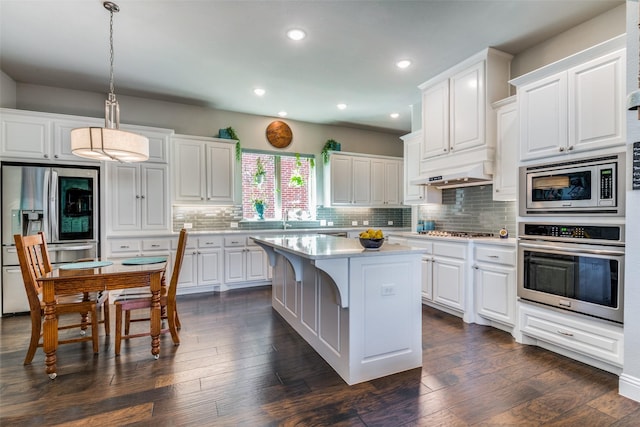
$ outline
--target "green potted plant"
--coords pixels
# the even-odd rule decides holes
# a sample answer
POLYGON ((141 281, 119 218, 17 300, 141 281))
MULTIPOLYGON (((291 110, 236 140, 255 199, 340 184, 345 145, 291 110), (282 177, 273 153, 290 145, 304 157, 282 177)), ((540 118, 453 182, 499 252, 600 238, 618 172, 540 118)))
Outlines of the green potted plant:
POLYGON ((264 163, 263 163, 261 158, 259 156, 256 160, 256 170, 254 174, 254 183, 259 187, 261 186, 264 181, 264 179, 266 176, 266 171, 264 167, 264 163))
POLYGON ((235 147, 236 162, 241 160, 241 149, 240 140, 238 136, 233 127, 229 126, 231 127, 223 128, 219 129, 219 133, 218 137, 225 139, 233 139, 237 141, 235 147))
POLYGON ((250 200, 258 216, 259 221, 264 219, 264 212, 266 208, 266 201, 264 197, 262 196, 256 196, 250 199, 250 200))
POLYGON ((301 167, 301 162, 299 153, 296 153, 296 167, 293 169, 292 174, 289 181, 289 186, 292 187, 300 187, 304 186, 305 183, 304 178, 300 172, 299 168, 301 167))
POLYGON ((325 143, 321 152, 322 157, 325 164, 328 163, 329 159, 329 151, 340 151, 341 149, 341 144, 338 142, 332 139, 328 139, 325 143))

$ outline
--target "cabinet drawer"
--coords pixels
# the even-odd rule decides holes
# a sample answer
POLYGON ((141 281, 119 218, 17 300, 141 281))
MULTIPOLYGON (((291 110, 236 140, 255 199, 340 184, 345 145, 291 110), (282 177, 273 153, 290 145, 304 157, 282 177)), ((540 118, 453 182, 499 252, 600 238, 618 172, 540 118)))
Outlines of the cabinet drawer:
POLYGON ((419 248, 424 249, 426 250, 425 254, 432 254, 433 252, 433 242, 423 239, 406 239, 406 244, 411 247, 419 248))
POLYGON ((221 236, 212 236, 208 237, 202 237, 198 238, 198 248, 210 248, 221 247, 222 245, 222 240, 223 240, 221 236))
POLYGON ((224 237, 224 246, 227 247, 241 247, 245 246, 245 244, 246 236, 228 236, 224 237))
POLYGON ((515 249, 507 249, 502 247, 492 246, 477 246, 475 249, 475 261, 504 264, 507 265, 515 266, 516 260, 516 254, 515 249))
POLYGON ((141 240, 116 240, 110 242, 110 252, 113 253, 126 252, 130 252, 134 251, 137 252, 141 250, 141 240))
POLYGON ((466 243, 462 244, 458 244, 445 242, 433 242, 433 254, 452 258, 466 259, 467 245, 466 243))
POLYGON ((170 241, 163 239, 146 239, 142 241, 142 247, 144 251, 163 250, 170 250, 170 241))
POLYGON ((521 333, 574 351, 600 360, 606 361, 621 367, 623 359, 623 336, 622 327, 604 322, 601 323, 587 318, 577 318, 570 314, 566 315, 522 304, 520 310, 521 333))

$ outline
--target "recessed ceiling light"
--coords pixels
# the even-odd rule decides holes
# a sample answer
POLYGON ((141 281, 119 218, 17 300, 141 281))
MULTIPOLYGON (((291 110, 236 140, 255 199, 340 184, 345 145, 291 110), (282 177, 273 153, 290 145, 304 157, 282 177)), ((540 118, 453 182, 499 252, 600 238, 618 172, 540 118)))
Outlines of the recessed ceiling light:
POLYGON ((399 117, 399 113, 391 113, 390 116, 391 118, 396 119, 399 117))
POLYGON ((260 88, 255 88, 254 90, 254 94, 258 96, 262 96, 267 92, 264 89, 260 88))
POLYGON ((343 103, 339 103, 341 104, 337 104, 337 108, 341 110, 343 110, 347 108, 347 105, 343 103))
POLYGON ((299 41, 305 38, 306 36, 306 32, 301 29, 292 29, 286 32, 288 38, 295 41, 299 41))
POLYGON ((396 61, 396 66, 401 69, 403 69, 407 68, 411 65, 411 61, 406 59, 405 60, 401 60, 397 62, 396 61))
POLYGON ((278 111, 278 116, 283 117, 287 116, 288 113, 285 111, 280 111, 279 113, 278 111))

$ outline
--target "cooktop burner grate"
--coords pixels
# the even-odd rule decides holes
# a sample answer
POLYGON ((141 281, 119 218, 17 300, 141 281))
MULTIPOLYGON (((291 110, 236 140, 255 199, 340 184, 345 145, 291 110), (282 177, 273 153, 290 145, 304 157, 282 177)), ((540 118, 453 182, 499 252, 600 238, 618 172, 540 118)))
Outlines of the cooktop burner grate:
POLYGON ((490 237, 495 237, 494 233, 482 232, 475 232, 453 231, 429 230, 431 231, 423 231, 418 234, 423 234, 428 236, 443 237, 473 238, 490 237))

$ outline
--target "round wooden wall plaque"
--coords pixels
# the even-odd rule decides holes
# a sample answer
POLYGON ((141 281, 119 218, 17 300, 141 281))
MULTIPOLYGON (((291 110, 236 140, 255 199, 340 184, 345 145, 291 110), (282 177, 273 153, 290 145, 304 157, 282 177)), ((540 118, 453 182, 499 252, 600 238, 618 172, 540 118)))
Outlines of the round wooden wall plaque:
POLYGON ((266 136, 269 143, 273 146, 277 148, 284 148, 291 144, 292 138, 292 132, 289 126, 285 123, 281 121, 274 121, 269 124, 266 130, 266 136))

